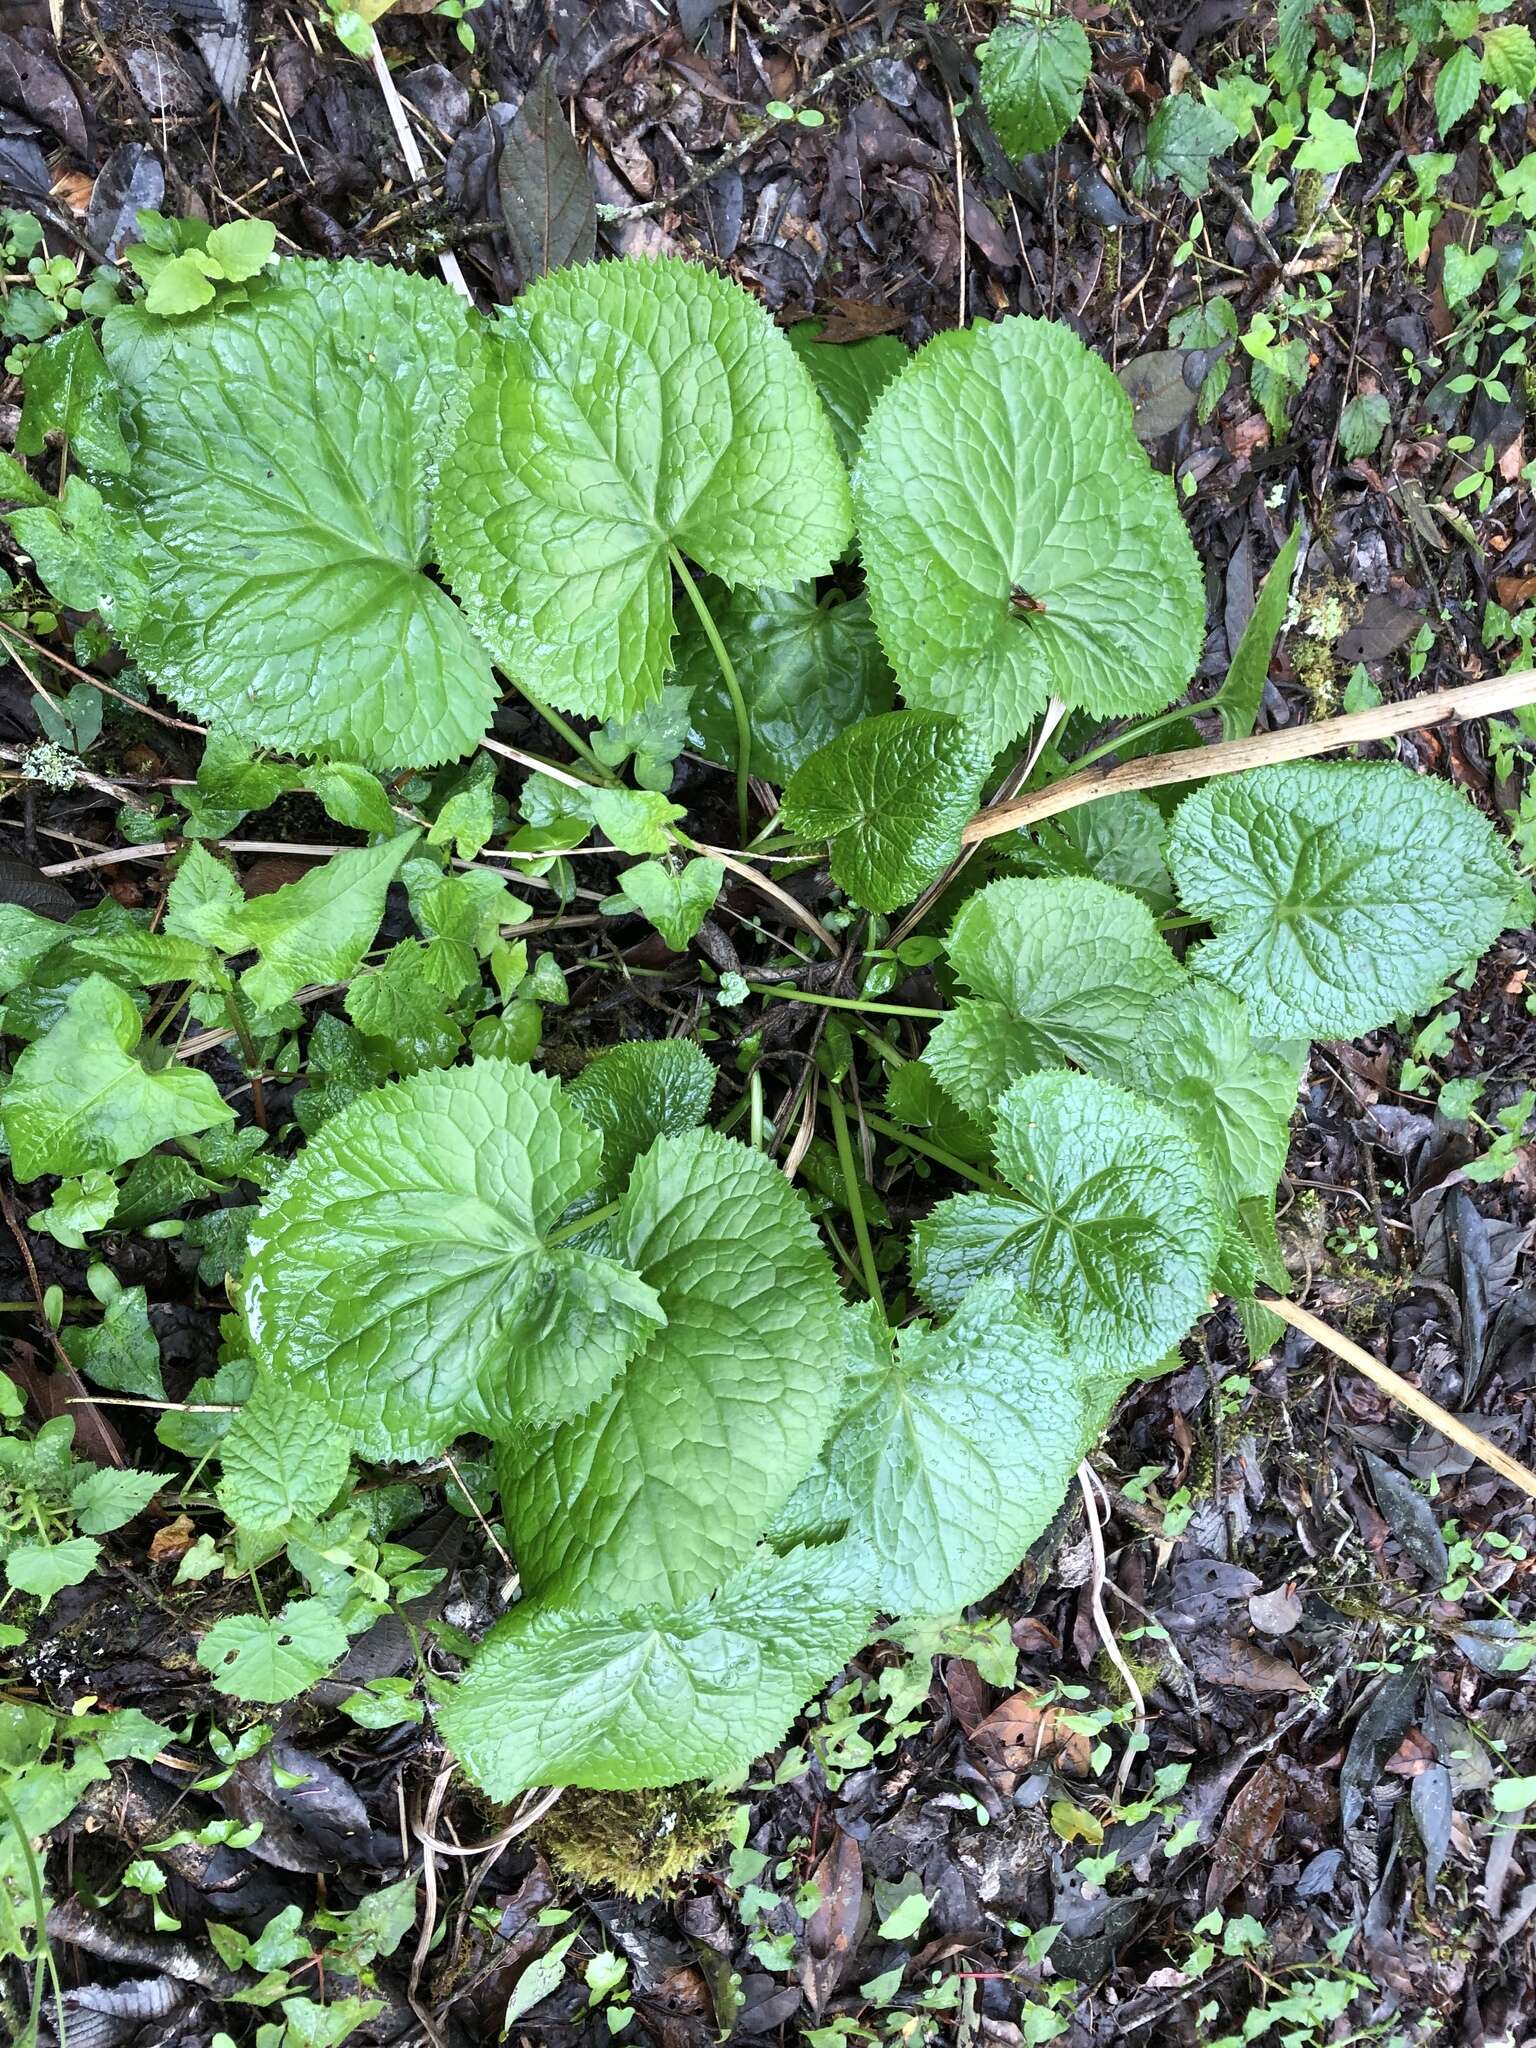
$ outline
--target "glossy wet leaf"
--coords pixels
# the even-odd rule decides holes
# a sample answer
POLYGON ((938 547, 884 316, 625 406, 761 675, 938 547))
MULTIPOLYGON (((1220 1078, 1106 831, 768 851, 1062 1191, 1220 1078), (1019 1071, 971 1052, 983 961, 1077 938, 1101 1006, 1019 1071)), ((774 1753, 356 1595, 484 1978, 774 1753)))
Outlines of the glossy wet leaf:
POLYGON ((660 1139, 638 1164, 605 1240, 613 1256, 652 1290, 663 1318, 596 1405, 539 1440, 512 1438, 499 1463, 503 1510, 525 1586, 545 1598, 597 1609, 695 1598, 743 1559, 816 1454, 837 1405, 843 1357, 839 1289, 802 1199, 767 1157, 715 1133, 691 1132, 660 1139))
POLYGON ((867 1571, 826 1551, 804 1550, 780 1558, 759 1551, 717 1591, 676 1606, 641 1607, 623 1614, 552 1610, 538 1601, 525 1601, 492 1630, 463 1679, 438 1709, 438 1726, 471 1779, 497 1799, 507 1799, 526 1786, 577 1783, 612 1790, 742 1774, 760 1753, 780 1740, 805 1699, 832 1677, 863 1642, 875 1612, 867 1571))
POLYGON ((436 511, 437 547, 450 584, 497 658, 539 695, 565 709, 600 719, 630 716, 659 694, 674 636, 671 547, 731 584, 786 586, 826 571, 849 540, 851 521, 844 473, 826 416, 786 338, 737 284, 698 265, 661 259, 580 266, 540 278, 487 337, 471 378, 465 423, 445 462, 436 511))
POLYGON ((1129 401, 1113 374, 1063 326, 1017 317, 938 338, 882 394, 868 423, 855 479, 860 535, 872 613, 908 703, 961 716, 979 744, 996 750, 1024 731, 1053 694, 1100 717, 1155 712, 1179 694, 1196 665, 1204 629, 1204 584, 1168 480, 1153 471, 1135 435, 1129 401))
POLYGON ((1183 1130, 1160 1109, 1114 1086, 1081 1074, 1045 1072, 1025 1076, 1009 1089, 998 1106, 995 1145, 998 1167, 1012 1194, 966 1193, 943 1200, 915 1229, 912 1251, 912 1276, 921 1296, 940 1313, 956 1311, 975 1282, 990 1275, 1012 1280, 1055 1329, 1086 1379, 1111 1379, 1147 1370, 1182 1336, 1206 1307, 1222 1235, 1204 1162, 1183 1130))
POLYGON ((453 603, 427 574, 430 492, 463 381, 456 354, 466 326, 463 305, 444 285, 383 266, 297 261, 242 287, 246 299, 168 323, 141 306, 118 307, 103 324, 104 353, 121 389, 137 448, 121 501, 140 521, 154 600, 122 636, 148 676, 187 711, 263 747, 395 767, 443 762, 469 751, 487 727, 495 694, 488 662, 453 603))
POLYGON ((25 1183, 43 1173, 77 1175, 137 1158, 169 1139, 190 1136, 234 1117, 207 1075, 177 1063, 150 1072, 135 1054, 142 1030, 140 1015, 127 993, 100 975, 88 975, 71 994, 57 1023, 20 1055, 0 1098, 0 1115, 16 1176, 25 1183))
POLYGON ((467 1068, 427 1073, 362 1095, 325 1121, 252 1225, 243 1296, 254 1349, 277 1376, 321 1395, 367 1456, 424 1458, 472 1428, 492 1435, 525 1429, 540 1417, 577 1413, 602 1392, 660 1312, 654 1293, 612 1260, 546 1239, 568 1205, 597 1179, 602 1141, 561 1097, 556 1082, 501 1060, 482 1060, 467 1068))

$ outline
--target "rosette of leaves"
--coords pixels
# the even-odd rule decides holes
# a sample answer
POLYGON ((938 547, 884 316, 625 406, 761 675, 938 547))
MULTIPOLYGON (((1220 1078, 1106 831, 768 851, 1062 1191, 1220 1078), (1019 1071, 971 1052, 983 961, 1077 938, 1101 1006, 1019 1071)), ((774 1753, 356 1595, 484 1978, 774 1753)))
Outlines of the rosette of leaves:
POLYGON ((473 1429, 499 1444, 506 1517, 528 1596, 489 1641, 444 1714, 444 1728, 488 1790, 527 1782, 662 1783, 744 1767, 863 1639, 874 1613, 868 1569, 850 1554, 777 1558, 756 1549, 763 1530, 815 1457, 837 1406, 842 1349, 838 1287, 801 1200, 766 1156, 693 1125, 706 1104, 687 1056, 645 1076, 616 1063, 566 1096, 555 1081, 493 1059, 364 1093, 325 1122, 253 1223, 243 1297, 252 1350, 263 1376, 310 1391, 366 1455, 423 1458, 473 1429), (632 1708, 587 1735, 573 1718, 580 1696, 606 1702, 619 1684, 633 1685, 632 1708), (596 1212, 581 1204, 606 1188, 623 1189, 596 1212))
POLYGON ((977 742, 994 752, 1024 731, 1052 696, 1101 718, 1152 713, 1178 695, 1193 672, 1204 632, 1203 580, 1168 479, 1154 473, 1136 437, 1129 402, 1116 377, 1063 326, 1018 316, 937 338, 881 394, 866 426, 855 476, 858 523, 872 615, 908 703, 961 717, 977 742))

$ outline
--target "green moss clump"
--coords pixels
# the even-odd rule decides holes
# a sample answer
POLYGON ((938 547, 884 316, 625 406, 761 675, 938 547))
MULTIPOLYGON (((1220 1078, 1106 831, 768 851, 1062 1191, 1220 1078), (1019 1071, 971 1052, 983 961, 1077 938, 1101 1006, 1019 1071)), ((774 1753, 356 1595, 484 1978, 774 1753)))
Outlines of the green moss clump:
POLYGON ((567 1790, 537 1830, 537 1842, 561 1872, 583 1886, 604 1887, 636 1900, 653 1896, 675 1880, 696 1870, 728 1838, 735 1803, 726 1795, 696 1784, 661 1790, 617 1791, 567 1790))

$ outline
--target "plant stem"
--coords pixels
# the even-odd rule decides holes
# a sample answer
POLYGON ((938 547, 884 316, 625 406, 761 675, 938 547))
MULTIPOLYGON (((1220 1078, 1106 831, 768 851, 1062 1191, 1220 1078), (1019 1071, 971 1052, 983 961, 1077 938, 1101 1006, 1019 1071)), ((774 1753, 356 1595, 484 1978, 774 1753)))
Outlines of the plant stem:
POLYGON ((748 981, 748 988, 758 995, 797 1001, 820 1006, 861 1012, 918 1018, 937 1019, 948 1013, 939 1010, 829 995, 748 981))
POLYGON ((872 1129, 897 1140, 905 1147, 930 1159, 991 1192, 1007 1195, 1011 1193, 1003 1183, 972 1164, 866 1109, 864 1113, 865 1120, 872 1129))
POLYGON ((66 2040, 66 2026, 62 2004, 62 1992, 46 1931, 46 1906, 38 1860, 31 1841, 14 1806, 4 1790, 0 1788, 0 1811, 21 1848, 30 1890, 35 1922, 38 1953, 33 1959, 33 1981, 27 2039, 37 2041, 42 2004, 45 1963, 54 1981, 58 2006, 59 2040, 66 2040))
POLYGON ((582 1234, 604 1221, 618 1210, 620 1202, 616 1199, 587 1212, 549 1233, 545 1240, 547 1245, 557 1245, 582 1234))
POLYGON ((226 1016, 239 1044, 243 1063, 252 1090, 252 1110, 257 1125, 266 1132, 268 1125, 261 1078, 261 1062, 239 994, 232 982, 226 979, 221 990, 226 1016))
POLYGON ((573 752, 593 770, 597 780, 604 787, 620 787, 618 778, 600 761, 591 747, 559 713, 532 694, 524 684, 509 676, 503 677, 541 719, 566 742, 573 752))
POLYGON ((848 1207, 854 1230, 864 1285, 872 1301, 884 1311, 881 1283, 863 1206, 859 1178, 854 1158, 844 1105, 838 1087, 828 1089, 828 1101, 832 1119, 837 1153, 848 1207))
POLYGON ((1073 760, 1069 765, 1072 771, 1076 772, 1093 765, 1102 759, 1179 722, 1187 722, 1195 712, 1214 709, 1215 697, 1200 703, 1179 705, 1142 722, 1126 728, 1086 754, 1073 760))
POLYGON ((676 548, 669 548, 669 560, 689 598, 696 615, 715 656, 733 708, 737 736, 736 785, 739 837, 744 846, 748 841, 751 738, 750 717, 735 669, 712 614, 689 569, 676 548))

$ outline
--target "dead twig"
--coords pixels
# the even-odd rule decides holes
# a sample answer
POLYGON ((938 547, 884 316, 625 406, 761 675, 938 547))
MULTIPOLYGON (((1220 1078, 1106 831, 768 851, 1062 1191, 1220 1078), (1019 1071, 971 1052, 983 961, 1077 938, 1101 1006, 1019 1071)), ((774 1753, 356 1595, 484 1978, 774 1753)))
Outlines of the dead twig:
POLYGON ((1536 703, 1536 669, 1527 669, 1411 699, 1226 742, 1176 751, 1083 772, 1010 803, 993 806, 976 814, 961 831, 966 845, 1030 826, 1108 794, 1175 786, 1279 762, 1312 758, 1340 747, 1379 740, 1446 721, 1464 722, 1536 703))
POLYGON ((1399 1404, 1505 1478, 1536 1500, 1536 1474, 1441 1406, 1425 1393, 1307 1310, 1283 1298, 1263 1296, 1261 1305, 1361 1374, 1399 1404))

